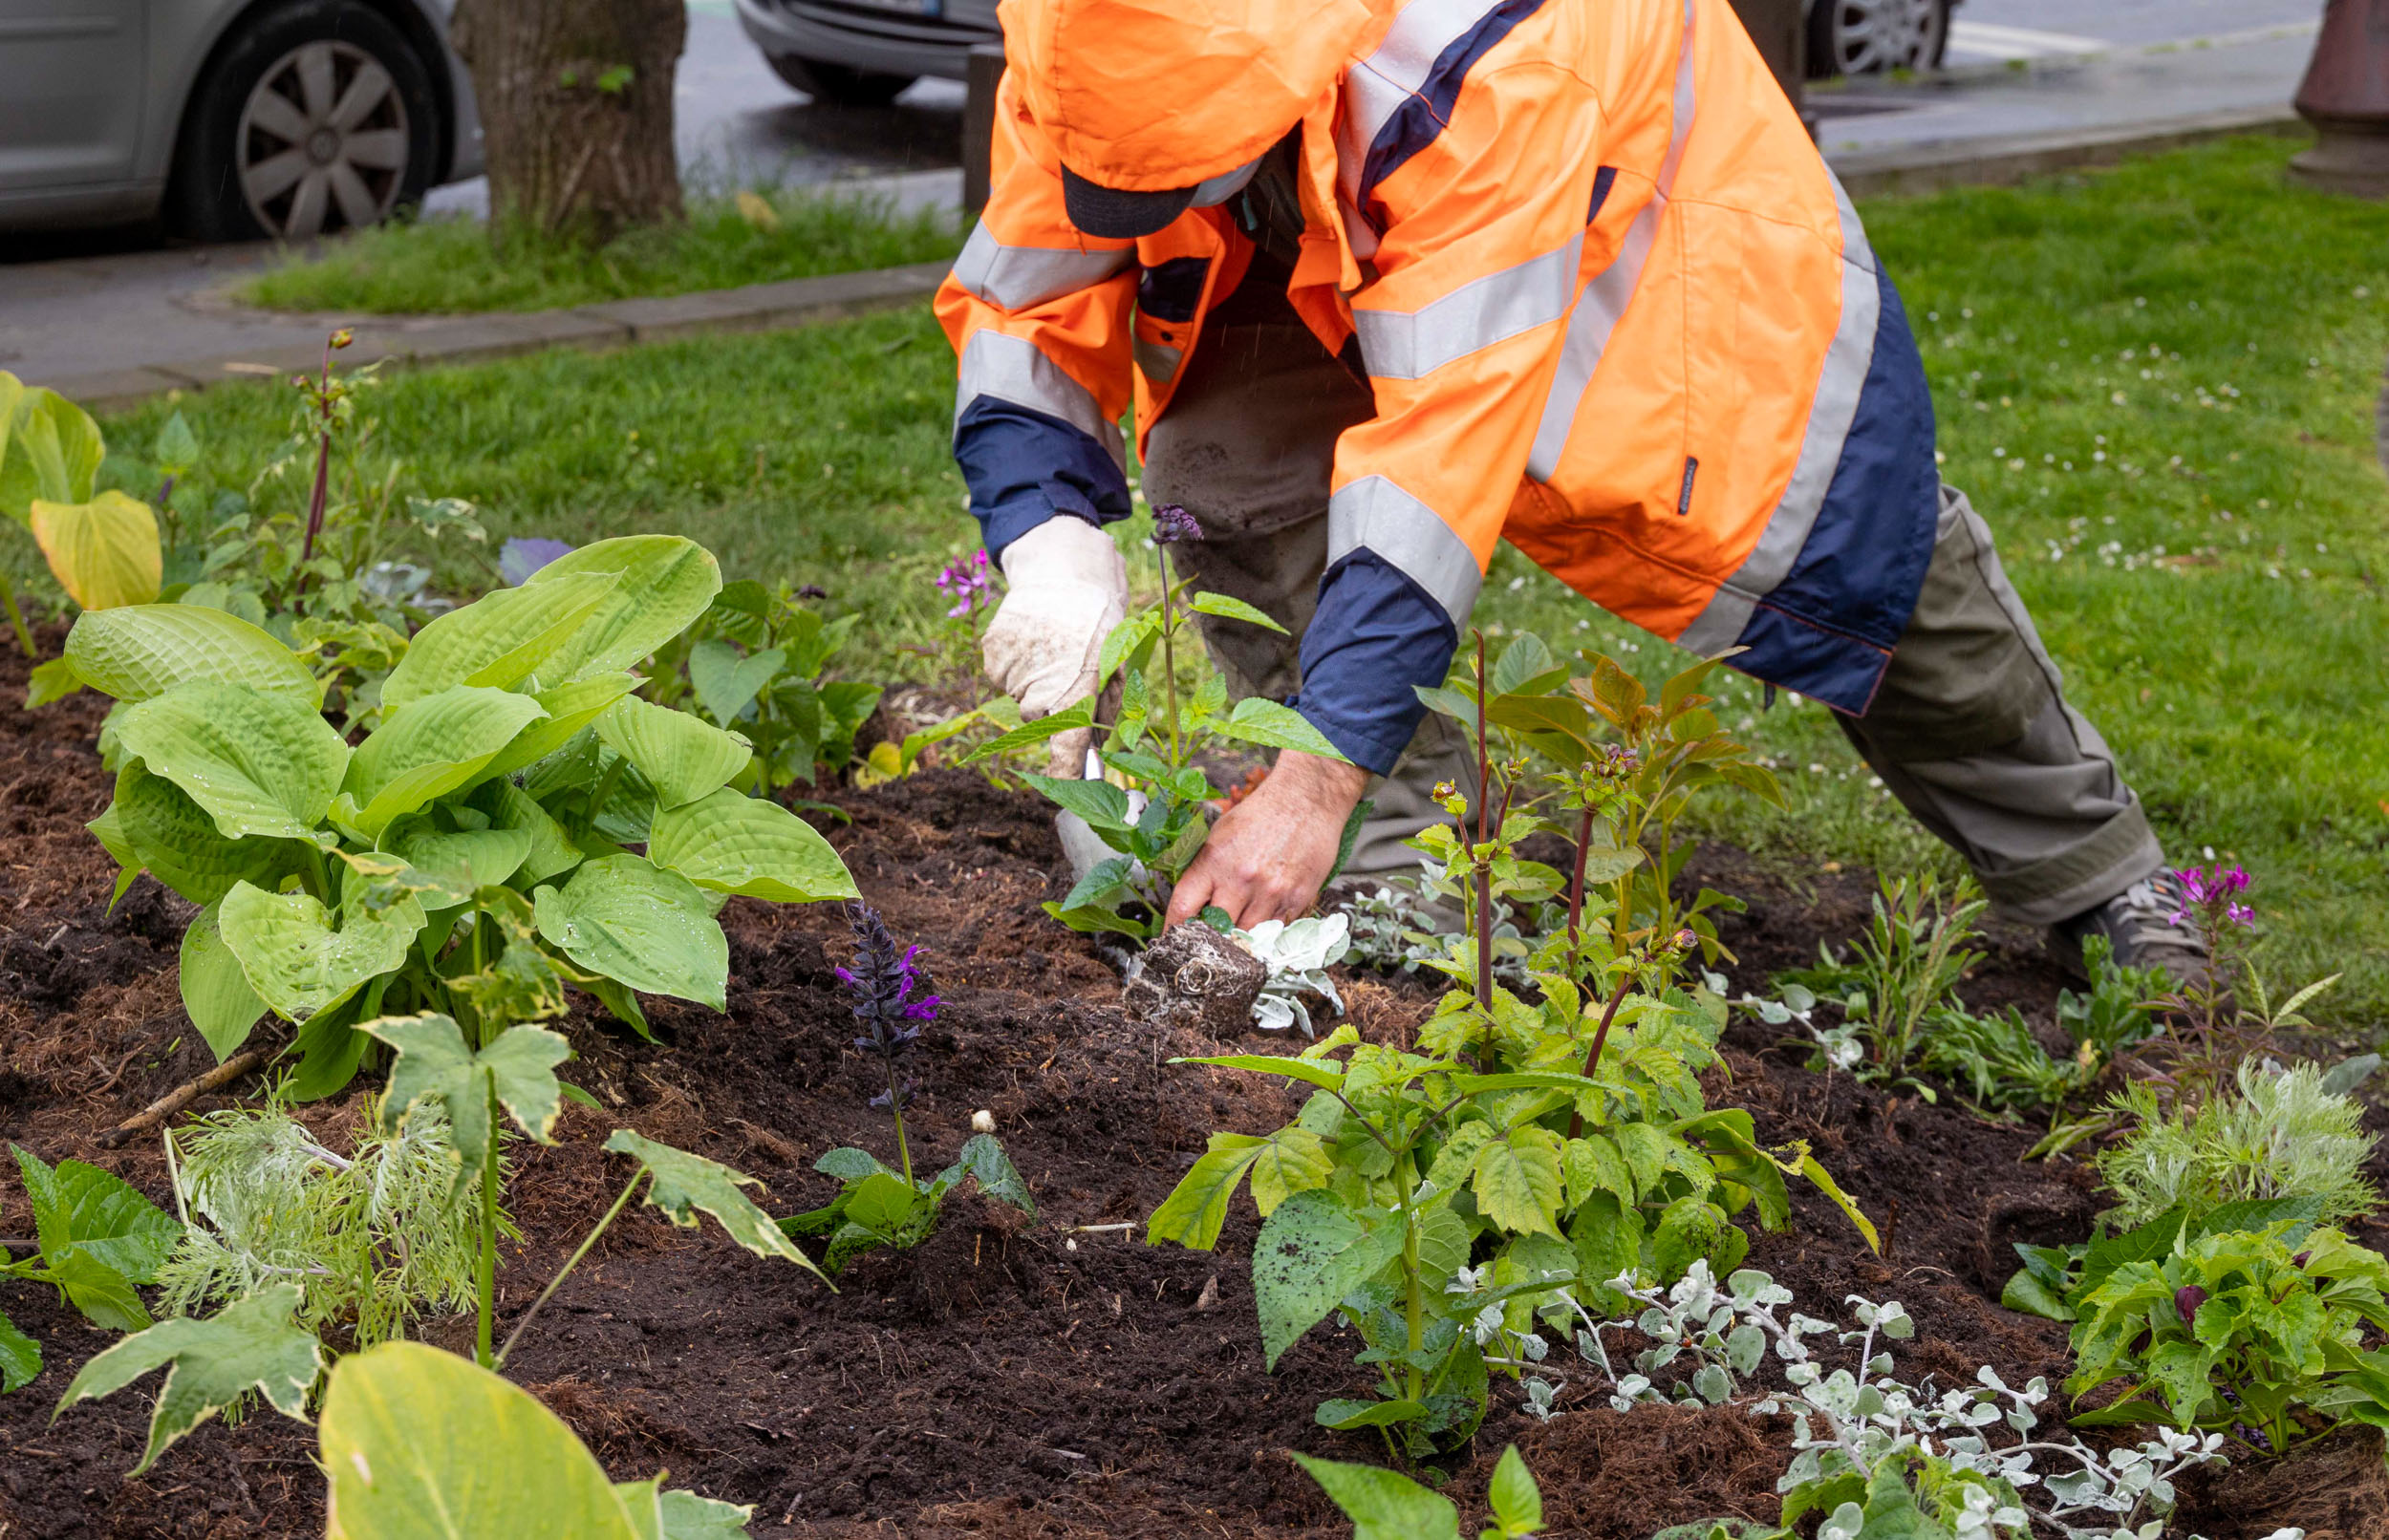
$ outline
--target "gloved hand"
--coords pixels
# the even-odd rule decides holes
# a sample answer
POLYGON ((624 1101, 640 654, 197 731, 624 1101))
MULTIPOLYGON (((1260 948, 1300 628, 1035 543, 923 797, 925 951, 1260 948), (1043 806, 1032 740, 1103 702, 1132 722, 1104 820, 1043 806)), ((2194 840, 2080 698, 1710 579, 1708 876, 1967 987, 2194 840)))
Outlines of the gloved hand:
POLYGON ((998 687, 1018 701, 1024 720, 1041 718, 1092 693, 1102 643, 1124 617, 1127 596, 1126 565, 1108 534, 1080 519, 1064 513, 1013 541, 1001 559, 1009 590, 981 639, 985 671, 998 687))

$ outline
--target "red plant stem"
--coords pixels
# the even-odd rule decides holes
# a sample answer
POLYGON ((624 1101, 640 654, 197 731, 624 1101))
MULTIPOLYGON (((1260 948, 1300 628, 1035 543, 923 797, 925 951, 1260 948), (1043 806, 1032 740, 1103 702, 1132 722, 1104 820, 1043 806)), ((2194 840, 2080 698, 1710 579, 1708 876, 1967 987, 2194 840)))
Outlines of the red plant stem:
POLYGON ((1488 685, 1484 636, 1481 631, 1475 632, 1477 687, 1476 731, 1479 777, 1477 802, 1477 853, 1473 865, 1476 894, 1477 962, 1474 993, 1479 1006, 1490 1013, 1493 979, 1493 942, 1491 929, 1490 869, 1485 848, 1488 843, 1487 807, 1491 789, 1485 721, 1488 685))
MULTIPOLYGON (((1589 1080, 1593 1077, 1605 1045, 1605 1039, 1625 994, 1634 982, 1635 973, 1630 968, 1620 979, 1603 1011, 1582 1070, 1583 1077, 1589 1080)), ((1571 1116, 1568 1138, 1573 1139, 1581 1137, 1582 1132, 1582 1113, 1581 1104, 1571 1116)))
POLYGON ((1567 927, 1572 962, 1580 942, 1580 925, 1582 909, 1589 838, 1595 810, 1588 804, 1582 811, 1576 838, 1576 847, 1570 884, 1567 927))
POLYGON ((328 339, 323 357, 322 374, 315 387, 316 404, 321 423, 318 459, 311 498, 309 519, 303 542, 302 561, 312 560, 314 545, 322 526, 328 497, 328 474, 332 437, 331 355, 334 344, 328 339))

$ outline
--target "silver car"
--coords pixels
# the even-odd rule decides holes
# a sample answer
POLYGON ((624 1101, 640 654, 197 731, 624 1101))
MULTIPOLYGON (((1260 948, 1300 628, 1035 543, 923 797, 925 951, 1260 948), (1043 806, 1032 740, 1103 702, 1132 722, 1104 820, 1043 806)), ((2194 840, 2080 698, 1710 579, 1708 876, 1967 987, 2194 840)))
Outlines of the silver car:
POLYGON ((162 221, 173 231, 204 240, 298 239, 376 222, 441 182, 477 174, 482 163, 480 130, 468 75, 444 40, 451 0, 0 0, 0 229, 162 221))
MULTIPOLYGON (((1001 41, 995 0, 735 0, 746 33, 785 81, 821 100, 841 105, 883 105, 922 75, 965 79, 970 47, 1001 41)), ((1808 74, 1812 77, 1937 68, 1943 58, 1953 0, 1806 0, 1808 74)))

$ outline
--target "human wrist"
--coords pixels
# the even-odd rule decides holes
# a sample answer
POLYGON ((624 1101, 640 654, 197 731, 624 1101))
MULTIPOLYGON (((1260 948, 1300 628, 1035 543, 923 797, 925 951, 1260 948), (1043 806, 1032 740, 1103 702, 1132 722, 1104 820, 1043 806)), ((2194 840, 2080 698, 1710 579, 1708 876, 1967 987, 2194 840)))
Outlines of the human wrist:
POLYGON ((1289 748, 1281 751, 1263 784, 1281 788, 1281 794, 1341 820, 1360 802, 1370 774, 1360 766, 1345 761, 1289 748))

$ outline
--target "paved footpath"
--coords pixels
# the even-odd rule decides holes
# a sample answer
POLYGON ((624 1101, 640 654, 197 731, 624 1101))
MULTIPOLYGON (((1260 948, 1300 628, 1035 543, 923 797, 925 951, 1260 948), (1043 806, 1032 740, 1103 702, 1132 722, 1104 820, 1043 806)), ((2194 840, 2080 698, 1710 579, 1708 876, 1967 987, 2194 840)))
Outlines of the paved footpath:
MULTIPOLYGON (((0 367, 99 407, 120 405, 170 389, 204 388, 311 367, 331 326, 355 323, 360 346, 344 357, 390 356, 420 362, 485 357, 558 345, 602 348, 702 330, 761 329, 807 324, 926 296, 941 272, 936 265, 520 315, 398 317, 267 314, 231 305, 225 290, 272 255, 266 246, 156 250, 0 266, 0 367)), ((1841 86, 1813 93, 1820 145, 1858 196, 2024 176, 2233 130, 2294 126, 2288 103, 2313 47, 2314 22, 2259 26, 2192 45, 2115 43, 2102 54, 2061 49, 2012 63, 1963 63, 1941 79, 1841 86)), ((879 192, 907 206, 959 204, 959 172, 948 168, 861 178, 837 184, 879 192)))

